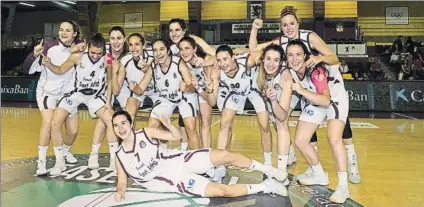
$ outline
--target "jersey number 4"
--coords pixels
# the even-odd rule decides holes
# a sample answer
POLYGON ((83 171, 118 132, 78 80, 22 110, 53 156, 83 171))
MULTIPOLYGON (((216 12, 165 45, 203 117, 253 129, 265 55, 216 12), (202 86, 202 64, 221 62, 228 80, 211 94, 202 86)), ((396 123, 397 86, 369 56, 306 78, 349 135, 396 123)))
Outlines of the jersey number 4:
POLYGON ((90 75, 92 77, 96 76, 95 75, 95 71, 92 71, 90 75))

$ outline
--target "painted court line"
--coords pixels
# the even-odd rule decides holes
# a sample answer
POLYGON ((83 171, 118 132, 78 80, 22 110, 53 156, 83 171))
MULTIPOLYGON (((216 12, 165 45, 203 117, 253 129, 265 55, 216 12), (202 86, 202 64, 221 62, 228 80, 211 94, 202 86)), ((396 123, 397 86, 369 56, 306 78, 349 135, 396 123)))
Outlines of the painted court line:
POLYGON ((233 175, 230 179, 229 183, 227 184, 230 185, 236 184, 239 178, 237 177, 233 177, 233 175))
POLYGON ((393 114, 404 117, 409 118, 415 120, 419 120, 413 117, 401 114, 393 112, 393 114))
POLYGON ((220 119, 216 121, 210 126, 212 127, 221 121, 220 120, 220 119))

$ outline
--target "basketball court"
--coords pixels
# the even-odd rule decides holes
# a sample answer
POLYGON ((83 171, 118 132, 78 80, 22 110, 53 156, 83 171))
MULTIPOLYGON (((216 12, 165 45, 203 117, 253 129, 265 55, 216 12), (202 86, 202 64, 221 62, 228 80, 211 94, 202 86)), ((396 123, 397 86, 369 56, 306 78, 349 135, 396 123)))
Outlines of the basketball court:
MULTIPOLYGON (((90 118, 88 111, 82 109, 79 113, 80 127, 78 137, 71 150, 78 159, 78 164, 67 164, 67 170, 57 177, 45 176, 35 177, 38 138, 41 119, 38 108, 33 108, 28 104, 20 106, 10 104, 1 108, 2 119, 1 174, 2 195, 1 206, 29 206, 33 207, 66 206, 208 206, 375 206, 423 206, 424 162, 422 151, 424 147, 424 122, 422 114, 380 113, 351 113, 351 122, 362 180, 360 184, 349 184, 351 198, 342 205, 332 203, 327 200, 335 188, 337 183, 331 152, 326 137, 326 125, 318 130, 319 143, 318 152, 324 168, 329 174, 330 186, 304 186, 295 181, 290 182, 288 197, 272 197, 266 194, 254 195, 236 198, 198 198, 188 197, 173 193, 164 193, 147 191, 137 186, 131 185, 126 195, 126 200, 117 204, 113 199, 116 175, 107 168, 109 161, 107 143, 103 143, 101 150, 104 154, 99 159, 101 169, 91 170, 87 167, 88 154, 91 149, 93 131, 96 120, 90 118)), ((260 134, 255 115, 247 111, 244 115, 236 116, 233 126, 233 135, 229 149, 263 162, 260 134)), ((223 183, 260 183, 263 175, 258 172, 230 166, 223 183)), ((307 165, 300 153, 296 150, 297 162, 288 168, 290 176, 302 173, 306 170, 307 165)), ((218 115, 214 115, 212 125, 212 147, 215 147, 220 120, 218 115)), ((137 128, 146 126, 149 108, 139 111, 137 118, 137 128)), ((47 167, 51 168, 55 164, 53 151, 50 144, 47 167)), ((276 153, 276 135, 273 129, 273 165, 277 166, 276 153)), ((290 117, 290 129, 293 138, 297 117, 290 117)), ((171 148, 179 148, 179 142, 171 142, 171 148)), ((173 118, 173 124, 177 124, 176 113, 173 118)))

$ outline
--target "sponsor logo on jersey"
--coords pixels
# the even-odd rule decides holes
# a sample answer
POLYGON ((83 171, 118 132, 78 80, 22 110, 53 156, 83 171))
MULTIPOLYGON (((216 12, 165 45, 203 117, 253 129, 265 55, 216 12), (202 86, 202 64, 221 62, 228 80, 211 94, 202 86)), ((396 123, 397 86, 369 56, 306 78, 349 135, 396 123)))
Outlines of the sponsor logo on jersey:
POLYGON ((146 144, 142 139, 139 144, 140 148, 145 148, 146 146, 146 144))

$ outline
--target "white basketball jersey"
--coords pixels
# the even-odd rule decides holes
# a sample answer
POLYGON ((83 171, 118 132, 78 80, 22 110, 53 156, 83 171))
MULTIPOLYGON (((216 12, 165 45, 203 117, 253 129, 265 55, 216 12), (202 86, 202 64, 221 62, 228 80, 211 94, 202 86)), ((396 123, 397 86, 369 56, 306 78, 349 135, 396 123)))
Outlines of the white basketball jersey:
MULTIPOLYGON (((192 75, 192 77, 197 79, 199 87, 205 89, 205 83, 204 85, 205 76, 203 68, 204 67, 200 67, 196 68, 189 63, 186 63, 187 66, 192 75)), ((197 93, 184 93, 183 95, 187 98, 197 98, 197 93)))
MULTIPOLYGON (((314 55, 318 55, 319 54, 318 51, 315 50, 311 48, 310 43, 309 37, 311 33, 313 33, 312 31, 308 30, 299 30, 299 32, 298 39, 302 41, 306 46, 307 47, 309 52, 310 52, 314 55)), ((284 53, 285 56, 287 52, 287 46, 290 40, 290 39, 284 36, 281 36, 279 41, 280 45, 283 49, 284 53)))
POLYGON ((199 87, 204 88, 205 88, 205 82, 204 84, 205 78, 205 73, 203 67, 193 68, 195 67, 188 63, 186 63, 186 64, 190 71, 193 77, 196 77, 198 82, 199 87))
POLYGON ((259 66, 255 66, 250 69, 251 70, 252 84, 252 88, 258 90, 259 90, 258 84, 257 82, 259 74, 259 66))
POLYGON ((143 129, 141 129, 135 132, 134 131, 135 135, 132 150, 126 152, 121 144, 118 149, 116 153, 118 159, 122 167, 128 176, 129 177, 139 184, 151 180, 155 177, 162 172, 160 164, 160 148, 157 139, 149 139, 143 129))
POLYGON ((154 78, 157 89, 160 97, 167 99, 172 102, 176 103, 182 100, 182 94, 179 84, 183 80, 179 70, 179 66, 181 59, 176 56, 171 56, 171 61, 168 67, 167 73, 162 71, 167 69, 161 69, 159 64, 152 64, 154 78))
MULTIPOLYGON (((68 85, 68 83, 72 78, 76 69, 73 67, 65 73, 60 75, 57 75, 47 68, 41 71, 40 77, 37 86, 38 89, 41 89, 49 94, 54 95, 60 95, 63 91, 64 87, 68 85)), ((70 48, 65 46, 58 40, 56 45, 49 48, 46 55, 50 58, 52 65, 60 66, 68 59, 71 54, 70 52, 70 48)))
MULTIPOLYGON (((343 97, 347 96, 347 93, 344 87, 344 84, 343 79, 339 70, 338 71, 339 64, 335 64, 337 65, 325 65, 325 66, 329 72, 328 77, 328 84, 330 92, 331 100, 335 100, 340 98, 338 97, 343 97)), ((310 42, 309 35, 314 32, 307 30, 299 30, 299 38, 306 46, 309 52, 313 55, 319 55, 320 53, 316 50, 311 48, 310 42)), ((282 36, 281 38, 280 36, 280 44, 283 49, 284 53, 285 55, 287 51, 287 45, 289 41, 290 40, 286 37, 282 36)), ((294 72, 295 71, 290 70, 290 72, 294 72)), ((293 73, 292 74, 293 77, 293 73)))
POLYGON ((74 87, 76 91, 86 90, 86 91, 90 90, 94 91, 95 94, 100 95, 104 95, 107 87, 107 72, 106 67, 105 56, 102 56, 97 62, 93 62, 89 57, 88 53, 84 53, 81 60, 80 64, 75 66, 76 70, 74 78, 74 87))
POLYGON ((280 69, 280 71, 270 80, 265 79, 265 85, 268 87, 273 87, 276 91, 277 100, 280 101, 280 97, 282 92, 282 89, 280 85, 281 76, 284 69, 280 69))
POLYGON ((220 85, 229 89, 230 93, 237 95, 245 96, 249 94, 253 85, 252 72, 247 69, 247 63, 249 55, 250 54, 240 54, 235 57, 236 63, 237 68, 238 68, 237 72, 234 77, 229 77, 226 73, 221 70, 220 73, 220 85))
POLYGON ((331 99, 333 102, 337 102, 341 100, 339 99, 344 99, 348 98, 348 95, 344 85, 344 81, 339 69, 338 65, 333 65, 329 66, 326 66, 327 69, 329 73, 328 74, 328 85, 331 99))
MULTIPOLYGON (((125 66, 126 74, 122 88, 127 87, 125 88, 129 89, 129 82, 133 82, 140 83, 144 76, 144 72, 138 67, 138 61, 140 61, 141 60, 136 61, 131 54, 128 54, 121 59, 121 63, 125 66)), ((150 95, 154 93, 154 81, 151 81, 146 89, 144 94, 142 95, 150 95)), ((153 60, 153 56, 151 56, 145 51, 144 50, 143 55, 144 61, 147 60, 147 62, 153 60)))
MULTIPOLYGON (((312 83, 311 78, 306 76, 306 74, 301 80, 298 75, 294 70, 290 69, 289 72, 290 70, 291 75, 295 82, 300 83, 301 86, 309 91, 314 92, 312 93, 317 93, 317 90, 314 84, 312 83)), ((302 109, 308 106, 309 105, 313 105, 318 108, 325 108, 327 107, 316 105, 314 104, 302 96, 301 102, 302 108, 302 109)))

